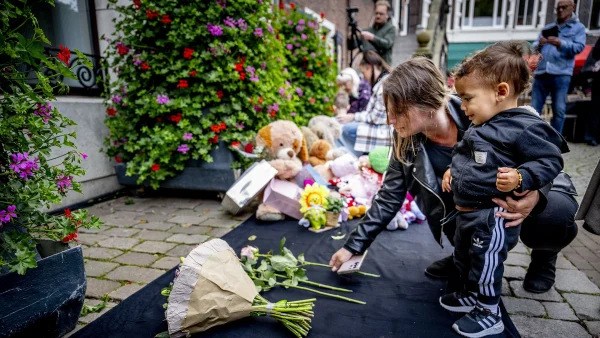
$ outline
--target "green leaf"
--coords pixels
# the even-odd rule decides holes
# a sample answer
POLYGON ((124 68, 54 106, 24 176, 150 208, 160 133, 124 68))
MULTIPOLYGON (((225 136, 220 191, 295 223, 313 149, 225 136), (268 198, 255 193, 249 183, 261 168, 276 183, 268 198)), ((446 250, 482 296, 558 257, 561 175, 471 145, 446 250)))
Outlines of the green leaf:
POLYGON ((309 279, 308 278, 306 274, 306 270, 302 268, 300 268, 296 270, 294 274, 294 277, 301 281, 305 281, 309 279))
POLYGON ((342 235, 335 236, 331 236, 332 239, 336 240, 340 240, 344 238, 345 238, 346 235, 344 234, 340 234, 342 235))
POLYGON ((248 241, 253 241, 258 237, 255 235, 251 235, 248 239, 248 241))
POLYGON ((168 331, 164 331, 164 332, 159 333, 153 338, 169 338, 170 336, 169 332, 168 331))
POLYGON ((92 63, 83 53, 76 49, 74 49, 74 50, 77 55, 79 60, 86 66, 93 69, 93 65, 92 63))
POLYGON ((276 279, 274 278, 269 278, 269 286, 273 287, 273 285, 274 287, 276 283, 276 279))
POLYGON ((280 247, 280 251, 283 255, 284 251, 283 250, 285 242, 286 242, 286 238, 284 237, 283 237, 280 242, 279 249, 280 247))
POLYGON ((299 254, 297 258, 297 259, 300 264, 304 264, 305 261, 304 254, 299 254))
POLYGON ((275 271, 285 271, 286 268, 295 268, 297 265, 297 261, 295 257, 291 255, 286 255, 284 256, 278 255, 274 256, 273 255, 270 259, 271 265, 275 271))

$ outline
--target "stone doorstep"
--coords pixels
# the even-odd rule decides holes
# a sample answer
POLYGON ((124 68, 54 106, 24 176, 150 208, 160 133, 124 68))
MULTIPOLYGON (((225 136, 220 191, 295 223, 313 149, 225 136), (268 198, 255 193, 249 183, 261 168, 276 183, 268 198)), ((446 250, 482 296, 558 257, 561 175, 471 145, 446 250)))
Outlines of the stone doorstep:
POLYGON ((150 254, 159 253, 164 254, 176 246, 176 244, 156 241, 147 241, 142 243, 137 246, 132 248, 132 251, 147 253, 152 253, 150 254))
POLYGON ((112 260, 115 262, 123 264, 130 265, 147 266, 151 264, 159 258, 155 255, 142 253, 132 252, 128 252, 112 260))
POLYGON ((87 282, 86 297, 100 298, 116 289, 120 286, 120 283, 114 281, 106 280, 102 280, 94 278, 88 277, 87 282))
POLYGON ((98 242, 98 245, 102 247, 112 248, 116 249, 127 250, 131 249, 132 247, 139 243, 139 240, 134 238, 114 237, 109 237, 108 239, 98 242))
POLYGON ((85 272, 87 276, 98 277, 103 275, 111 271, 116 268, 119 264, 109 262, 105 262, 90 260, 86 259, 84 263, 85 272))
POLYGON ((155 262, 151 267, 153 268, 164 269, 169 270, 176 266, 180 263, 180 259, 177 257, 172 257, 168 256, 170 257, 164 257, 155 262))

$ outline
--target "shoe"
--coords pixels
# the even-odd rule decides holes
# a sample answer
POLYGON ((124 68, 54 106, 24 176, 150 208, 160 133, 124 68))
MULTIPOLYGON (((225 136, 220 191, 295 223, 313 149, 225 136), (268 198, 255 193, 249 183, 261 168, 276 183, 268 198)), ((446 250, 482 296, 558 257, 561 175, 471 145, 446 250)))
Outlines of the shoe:
POLYGON ((474 294, 470 292, 466 291, 458 291, 453 293, 447 294, 439 298, 439 302, 442 307, 447 310, 453 312, 458 312, 467 313, 473 310, 477 302, 474 294))
POLYGON ((499 334, 504 331, 504 325, 500 316, 491 312, 489 309, 485 309, 477 305, 474 309, 453 324, 452 328, 459 334, 463 336, 472 338, 482 337, 499 334))
POLYGON ((533 293, 544 293, 550 290, 555 282, 556 263, 557 259, 557 253, 543 250, 536 250, 534 249, 531 254, 531 258, 532 260, 530 264, 523 283, 524 290, 533 293))
POLYGON ((454 267, 454 263, 453 256, 449 256, 434 262, 425 269, 425 275, 433 278, 440 279, 448 279, 451 272, 454 267))
POLYGON ((594 139, 595 140, 591 140, 586 143, 590 146, 594 146, 592 147, 598 146, 598 142, 594 139))

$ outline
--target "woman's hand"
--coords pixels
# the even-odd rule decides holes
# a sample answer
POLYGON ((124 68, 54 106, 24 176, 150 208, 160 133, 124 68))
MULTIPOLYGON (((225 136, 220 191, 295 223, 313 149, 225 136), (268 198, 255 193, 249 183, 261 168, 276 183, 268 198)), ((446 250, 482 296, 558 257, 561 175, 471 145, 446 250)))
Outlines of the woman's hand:
POLYGON ((445 192, 450 192, 451 190, 451 184, 452 180, 450 167, 444 174, 443 176, 442 185, 442 191, 445 192))
POLYGON ((339 123, 344 124, 349 123, 354 121, 354 114, 347 114, 343 115, 340 115, 336 117, 339 123))
POLYGON ((522 196, 521 200, 515 200, 508 196, 505 201, 501 199, 497 198, 492 199, 497 205, 506 210, 505 212, 497 212, 496 216, 512 221, 505 224, 505 227, 512 227, 521 224, 534 208, 539 200, 539 191, 525 191, 521 193, 514 193, 518 196, 522 196))
POLYGON ((330 266, 332 266, 332 271, 335 272, 339 269, 341 265, 349 260, 353 255, 351 252, 344 248, 341 248, 333 255, 329 263, 330 266))

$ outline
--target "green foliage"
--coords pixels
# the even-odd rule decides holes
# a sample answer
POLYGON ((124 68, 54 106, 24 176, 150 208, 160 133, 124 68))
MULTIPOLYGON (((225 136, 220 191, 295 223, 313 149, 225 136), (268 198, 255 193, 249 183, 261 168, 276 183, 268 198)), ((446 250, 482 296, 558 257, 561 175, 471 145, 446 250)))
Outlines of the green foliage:
MULTIPOLYGON (((106 65, 114 75, 106 86, 107 124, 111 135, 106 141, 108 155, 117 161, 127 163, 127 175, 139 175, 139 184, 148 179, 152 187, 157 188, 162 180, 178 174, 190 158, 211 162, 210 151, 219 146, 238 147, 240 143, 252 141, 260 128, 274 120, 287 119, 304 126, 312 116, 330 111, 329 104, 323 101, 325 96, 331 97, 335 66, 328 62, 318 28, 306 42, 306 56, 315 53, 316 57, 307 63, 298 64, 298 57, 286 52, 282 41, 293 36, 278 33, 286 30, 281 21, 288 16, 282 11, 270 7, 269 1, 244 0, 228 1, 187 1, 165 0, 134 1, 133 5, 121 6, 114 0, 109 3, 122 15, 116 22, 116 36, 105 39, 110 46, 106 56, 110 63, 106 65), (300 86, 311 95, 299 98, 294 86, 300 86), (313 71, 313 78, 300 79, 297 74, 313 71), (310 110, 307 105, 310 97, 317 99, 310 110)), ((242 161, 239 165, 249 165, 248 161, 242 161)))
POLYGON ((329 196, 327 198, 328 203, 327 206, 327 211, 333 212, 336 213, 341 213, 344 207, 344 204, 342 199, 337 197, 329 196))
MULTIPOLYGON (((0 26, 0 267, 8 266, 9 270, 23 274, 29 269, 37 267, 34 239, 42 237, 63 242, 75 240, 78 227, 98 227, 101 223, 96 216, 89 219, 86 211, 73 212, 70 217, 48 215, 41 210, 61 201, 71 189, 81 193, 81 186, 74 177, 85 175, 85 171, 80 165, 82 158, 88 156, 77 151, 74 144, 75 132, 66 131, 76 124, 50 105, 51 101, 56 99, 54 94, 66 92, 69 87, 57 80, 61 77, 76 78, 71 69, 82 63, 91 65, 80 52, 75 51, 81 60, 69 65, 70 52, 63 48, 57 57, 45 55, 43 44, 50 43, 40 28, 28 2, 3 0, 0 6, 1 19, 0 26), (33 27, 33 36, 25 36, 19 32, 24 26, 33 27), (52 149, 61 155, 50 159, 52 149)), ((53 5, 53 1, 47 0, 43 2, 53 5)))

